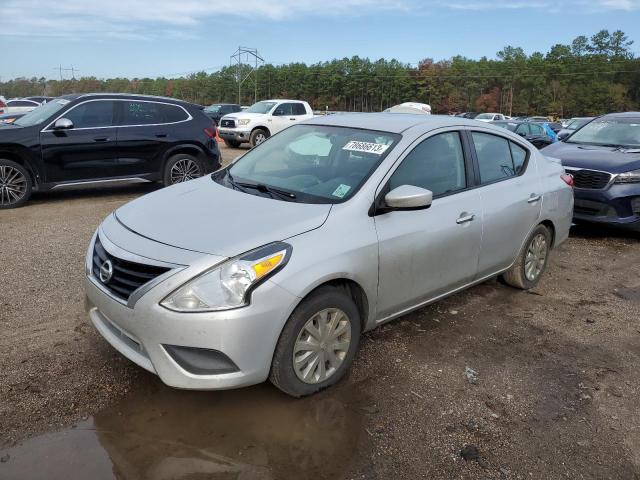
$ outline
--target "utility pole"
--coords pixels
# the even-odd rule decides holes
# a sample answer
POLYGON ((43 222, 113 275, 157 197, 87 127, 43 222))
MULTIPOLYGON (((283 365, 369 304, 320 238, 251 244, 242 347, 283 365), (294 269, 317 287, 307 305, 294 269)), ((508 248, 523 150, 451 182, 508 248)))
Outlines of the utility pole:
POLYGON ((264 65, 264 60, 259 54, 257 49, 239 46, 237 50, 230 58, 230 66, 235 65, 236 72, 235 74, 238 85, 238 104, 241 104, 241 91, 242 85, 247 79, 252 78, 254 85, 254 101, 257 102, 257 70, 259 65, 264 65), (245 75, 245 70, 248 65, 249 70, 245 75))

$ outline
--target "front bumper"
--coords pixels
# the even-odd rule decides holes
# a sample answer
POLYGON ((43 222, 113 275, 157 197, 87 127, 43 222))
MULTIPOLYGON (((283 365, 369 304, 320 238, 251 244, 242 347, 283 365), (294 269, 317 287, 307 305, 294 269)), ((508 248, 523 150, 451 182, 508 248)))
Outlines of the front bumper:
POLYGON ((234 141, 242 143, 249 142, 250 138, 251 132, 250 130, 237 128, 233 129, 225 128, 218 128, 218 134, 222 139, 227 140, 234 141))
POLYGON ((614 184, 603 190, 575 188, 574 220, 584 222, 603 224, 633 230, 640 231, 640 184, 614 184))
MULTIPOLYGON (((268 280, 253 291, 250 306, 222 312, 196 313, 181 313, 170 311, 159 305, 160 301, 181 284, 203 270, 202 261, 197 265, 187 266, 155 285, 136 300, 133 306, 117 300, 100 286, 100 280, 90 273, 85 278, 86 305, 90 320, 103 337, 118 351, 138 365, 159 376, 164 383, 172 387, 188 389, 223 389, 240 387, 259 383, 267 379, 274 350, 282 329, 297 302, 298 298, 268 280), (186 369, 171 352, 174 346, 220 352, 235 368, 216 374, 202 374, 186 369)), ((101 231, 100 238, 105 248, 112 244, 101 231)), ((93 240, 88 251, 93 251, 93 240)))

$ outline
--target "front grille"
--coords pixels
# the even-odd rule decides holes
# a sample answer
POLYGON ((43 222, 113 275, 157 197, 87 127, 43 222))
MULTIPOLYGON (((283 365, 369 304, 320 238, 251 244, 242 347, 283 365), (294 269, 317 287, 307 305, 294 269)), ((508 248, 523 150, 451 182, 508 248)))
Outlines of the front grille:
POLYGON ((574 185, 576 188, 589 189, 603 189, 608 185, 611 179, 611 174, 605 172, 583 169, 567 169, 567 172, 573 175, 574 181, 574 185))
POLYGON ((170 269, 168 268, 154 266, 132 262, 115 257, 106 251, 98 238, 96 238, 93 259, 93 274, 97 280, 110 292, 116 297, 121 299, 127 301, 132 293, 140 287, 166 272, 170 269), (100 270, 108 260, 112 267, 112 274, 110 279, 103 281, 100 275, 100 270))
POLYGON ((230 119, 222 119, 221 122, 220 126, 222 127, 229 128, 235 128, 235 121, 230 119))

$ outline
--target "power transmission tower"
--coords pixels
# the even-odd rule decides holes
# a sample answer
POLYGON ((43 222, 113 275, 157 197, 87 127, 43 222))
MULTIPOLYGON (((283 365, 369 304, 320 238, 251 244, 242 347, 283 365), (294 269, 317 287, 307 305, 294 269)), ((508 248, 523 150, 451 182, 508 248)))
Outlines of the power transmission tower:
POLYGON ((72 64, 70 68, 63 68, 62 65, 58 65, 60 66, 54 68, 55 71, 56 69, 59 73, 60 81, 64 80, 63 79, 63 71, 66 72, 70 71, 72 75, 72 80, 75 80, 75 73, 81 71, 77 69, 73 66, 72 64))
POLYGON ((259 54, 257 49, 240 46, 234 54, 230 58, 230 65, 232 68, 235 64, 235 75, 238 86, 238 104, 241 104, 241 89, 244 82, 248 79, 252 79, 254 86, 254 101, 257 102, 257 70, 259 65, 264 65, 264 60, 259 54), (248 72, 246 71, 248 67, 248 72))

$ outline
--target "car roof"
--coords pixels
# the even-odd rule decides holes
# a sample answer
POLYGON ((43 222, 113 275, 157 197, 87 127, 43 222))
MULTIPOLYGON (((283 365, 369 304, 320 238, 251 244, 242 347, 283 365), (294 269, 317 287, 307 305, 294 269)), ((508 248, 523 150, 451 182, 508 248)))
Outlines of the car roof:
POLYGON ((635 118, 640 117, 640 112, 632 111, 630 112, 622 112, 612 113, 604 115, 599 118, 635 118))
POLYGON ((481 122, 461 117, 456 117, 445 115, 433 115, 398 113, 348 113, 344 114, 336 114, 316 117, 304 123, 309 124, 347 127, 383 131, 394 133, 401 133, 410 128, 417 126, 425 126, 431 129, 452 126, 480 126, 481 122))
POLYGON ((260 102, 296 102, 305 103, 305 101, 304 100, 290 99, 269 99, 265 100, 261 100, 260 102))
POLYGON ((69 100, 73 100, 81 98, 105 98, 143 100, 153 100, 177 103, 184 105, 196 105, 186 101, 170 97, 149 95, 125 93, 112 93, 104 92, 106 93, 99 92, 101 93, 86 93, 65 95, 61 97, 69 100))

